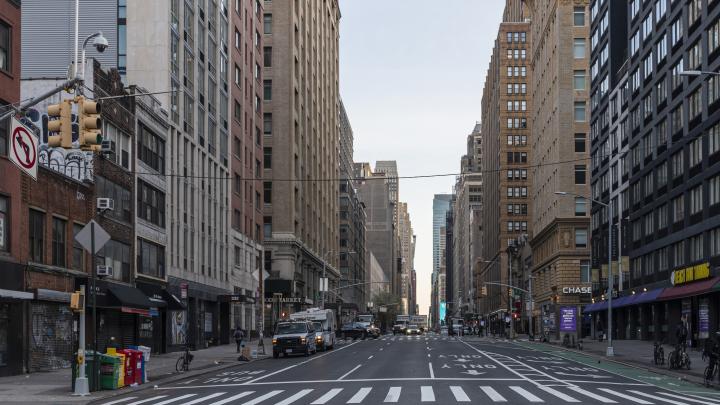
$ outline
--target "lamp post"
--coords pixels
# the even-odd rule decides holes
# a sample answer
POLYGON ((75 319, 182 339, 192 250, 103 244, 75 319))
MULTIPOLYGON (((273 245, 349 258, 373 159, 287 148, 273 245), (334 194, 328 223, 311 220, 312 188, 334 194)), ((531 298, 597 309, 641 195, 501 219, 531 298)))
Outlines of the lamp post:
POLYGON ((570 195, 580 197, 607 208, 608 210, 608 290, 608 333, 608 345, 606 349, 606 356, 610 357, 614 356, 614 349, 612 343, 612 300, 614 283, 614 279, 612 271, 612 219, 613 215, 612 210, 612 200, 609 200, 610 203, 606 203, 590 198, 586 196, 570 192, 556 191, 555 195, 566 196, 570 195))

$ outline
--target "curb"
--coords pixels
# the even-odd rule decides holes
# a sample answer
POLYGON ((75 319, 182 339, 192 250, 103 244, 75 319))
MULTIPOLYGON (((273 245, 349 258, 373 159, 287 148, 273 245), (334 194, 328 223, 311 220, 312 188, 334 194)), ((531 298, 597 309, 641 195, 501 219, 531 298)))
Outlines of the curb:
POLYGON ((93 399, 86 404, 91 404, 97 401, 104 400, 127 394, 133 392, 137 392, 152 389, 159 381, 166 384, 175 382, 195 376, 218 371, 237 366, 245 365, 273 358, 270 356, 266 355, 263 357, 259 357, 253 360, 244 362, 230 362, 221 364, 214 366, 193 370, 183 373, 166 374, 155 377, 147 383, 132 387, 125 387, 121 389, 109 391, 100 391, 109 393, 109 395, 104 395, 93 399))

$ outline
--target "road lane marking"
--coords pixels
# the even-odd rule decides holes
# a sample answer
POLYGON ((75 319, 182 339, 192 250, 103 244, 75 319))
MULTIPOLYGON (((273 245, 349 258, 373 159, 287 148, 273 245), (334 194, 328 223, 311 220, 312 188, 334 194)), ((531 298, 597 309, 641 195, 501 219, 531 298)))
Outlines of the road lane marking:
POLYGON ((192 405, 220 396, 227 394, 224 392, 218 392, 216 393, 210 394, 210 395, 195 399, 189 402, 186 402, 179 405, 192 405))
POLYGON ((343 390, 342 388, 334 388, 336 389, 332 389, 322 396, 310 404, 313 405, 322 405, 327 403, 343 390))
POLYGON ((183 384, 186 385, 192 382, 198 380, 196 379, 192 379, 185 381, 179 384, 183 384))
POLYGON ((480 389, 494 402, 506 402, 508 401, 493 388, 489 386, 480 386, 480 389))
POLYGON ((295 402, 299 399, 307 395, 313 391, 313 389, 305 389, 300 391, 294 395, 282 401, 275 404, 276 405, 289 405, 295 402))
POLYGON ((552 388, 547 386, 539 385, 538 388, 555 396, 567 402, 580 402, 580 401, 570 396, 563 393, 552 388))
POLYGON ((166 395, 159 395, 161 396, 157 396, 149 398, 143 400, 137 401, 127 404, 128 405, 137 405, 141 404, 166 397, 166 395))
MULTIPOLYGON (((283 381, 259 382, 250 384, 246 383, 222 384, 213 385, 183 386, 160 387, 156 390, 202 389, 207 388, 237 387, 250 385, 255 386, 274 385, 297 384, 311 384, 359 382, 376 382, 399 381, 429 381, 434 379, 429 377, 408 377, 404 378, 370 378, 364 379, 324 380, 303 380, 283 381)), ((433 380, 446 381, 492 381, 515 382, 527 382, 527 380, 520 378, 503 378, 481 377, 437 377, 433 380)), ((619 382, 615 385, 628 385, 619 382)))
POLYGON ((450 386, 450 389, 454 396, 457 402, 470 402, 470 399, 463 389, 459 386, 450 386))
MULTIPOLYGON (((685 394, 687 396, 681 396, 663 392, 658 392, 656 393, 663 395, 677 398, 692 402, 696 402, 706 404, 710 401, 710 403, 714 404, 718 403, 718 399, 710 398, 706 398, 697 395, 685 394), (700 398, 698 399, 692 399, 694 398, 700 398)), ((707 393, 713 395, 717 395, 719 394, 713 393, 707 393)))
POLYGON ((259 403, 277 395, 283 392, 283 390, 275 390, 267 393, 250 401, 245 402, 241 405, 255 405, 259 403))
POLYGON ((373 355, 372 355, 368 357, 368 360, 373 358, 375 356, 373 355))
POLYGON ((117 404, 135 399, 136 397, 129 397, 105 403, 101 404, 103 405, 112 405, 117 404))
POLYGON ((351 404, 361 403, 368 394, 369 394, 372 389, 371 387, 364 387, 360 389, 359 389, 357 393, 346 403, 351 404))
POLYGON ((356 370, 361 367, 361 364, 359 364, 351 370, 346 373, 340 377, 339 376, 338 381, 342 380, 350 374, 356 370))
POLYGON ((536 402, 534 403, 544 402, 542 399, 529 392, 521 387, 517 386, 510 386, 509 388, 524 397, 530 402, 536 402))
POLYGON ((381 351, 385 348, 380 347, 382 348, 379 348, 379 351, 381 351))
POLYGON ((631 393, 649 398, 669 403, 675 405, 690 405, 684 402, 680 402, 656 396, 656 395, 649 394, 634 390, 629 390, 631 393))
POLYGON ((429 354, 427 354, 428 358, 429 358, 432 356, 429 354))
POLYGON ((401 393, 402 387, 390 387, 388 393, 385 398, 384 402, 389 403, 393 403, 398 402, 401 393))
POLYGON ((435 402, 435 397, 434 392, 432 386, 421 386, 421 402, 435 402))
POLYGON ((189 398, 194 396, 198 394, 188 394, 175 398, 166 400, 155 404, 156 405, 164 405, 168 404, 188 398, 189 398))
POLYGON ((583 389, 579 387, 568 387, 569 389, 586 396, 601 402, 606 403, 617 403, 617 402, 613 400, 606 397, 601 396, 583 389))
POLYGON ((429 362, 428 365, 431 379, 435 379, 433 367, 431 362, 429 362))
POLYGON ((254 391, 246 391, 230 397, 219 401, 214 402, 208 405, 222 405, 233 401, 236 399, 242 398, 246 396, 250 395, 254 393, 254 391))
POLYGON ((598 389, 602 391, 619 397, 639 404, 644 405, 652 405, 652 403, 639 398, 628 395, 612 390, 608 388, 600 388, 598 389))
POLYGON ((350 347, 358 343, 357 341, 337 349, 332 350, 331 352, 327 352, 321 355, 314 356, 310 359, 287 367, 259 377, 249 381, 248 381, 243 384, 247 384, 258 381, 276 374, 278 374, 309 362, 340 351, 350 347))

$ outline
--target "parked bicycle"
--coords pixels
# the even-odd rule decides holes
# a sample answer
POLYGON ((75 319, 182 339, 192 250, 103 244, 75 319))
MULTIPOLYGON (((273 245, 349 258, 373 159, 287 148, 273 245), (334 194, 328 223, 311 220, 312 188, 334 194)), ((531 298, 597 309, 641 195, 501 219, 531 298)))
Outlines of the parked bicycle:
POLYGON ((668 356, 668 361, 669 369, 677 369, 686 368, 690 371, 691 362, 686 350, 685 344, 676 344, 675 348, 668 356))
POLYGON ((661 343, 657 341, 655 342, 654 343, 654 364, 657 365, 664 365, 665 363, 665 356, 663 347, 661 343))
POLYGON ((190 351, 190 347, 186 345, 185 349, 183 353, 177 361, 176 364, 176 372, 182 372, 189 371, 189 366, 191 361, 193 360, 194 356, 190 351))
POLYGON ((709 387, 713 382, 720 368, 720 362, 718 361, 720 358, 720 332, 716 332, 715 341, 707 340, 702 355, 702 360, 708 359, 708 364, 705 369, 704 374, 704 384, 709 387))

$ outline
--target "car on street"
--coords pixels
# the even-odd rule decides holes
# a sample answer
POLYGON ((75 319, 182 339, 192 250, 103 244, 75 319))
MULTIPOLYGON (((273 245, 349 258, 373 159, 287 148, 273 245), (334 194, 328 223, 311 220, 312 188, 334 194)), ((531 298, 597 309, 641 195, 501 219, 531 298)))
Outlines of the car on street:
POLYGON ((418 325, 412 324, 407 326, 406 333, 408 335, 420 335, 421 333, 421 331, 418 325))
POLYGON ((310 308, 309 310, 294 313, 290 315, 290 320, 301 321, 308 321, 312 323, 316 333, 315 341, 318 350, 323 351, 334 348, 336 339, 335 331, 336 319, 333 311, 329 309, 310 308))
POLYGON ((375 338, 379 338, 381 333, 379 328, 376 327, 373 323, 367 322, 357 322, 361 324, 365 327, 368 336, 375 338))
POLYGON ((352 322, 346 324, 342 326, 341 331, 341 336, 346 339, 348 338, 355 339, 359 338, 364 339, 371 335, 371 333, 368 328, 368 324, 363 322, 352 322))
POLYGON ((312 353, 317 352, 315 328, 311 322, 301 321, 288 321, 286 322, 279 322, 276 327, 272 340, 273 352, 273 357, 277 359, 281 353, 286 357, 291 354, 301 354, 308 356, 312 353))
POLYGON ((405 325, 403 324, 395 324, 392 329, 393 335, 400 334, 404 334, 405 332, 405 325))
POLYGON ((440 335, 443 336, 448 336, 448 328, 446 326, 442 326, 440 329, 440 335))

